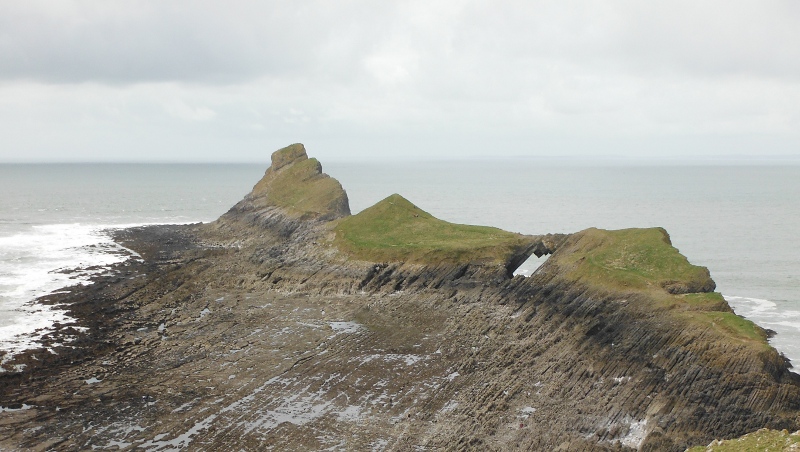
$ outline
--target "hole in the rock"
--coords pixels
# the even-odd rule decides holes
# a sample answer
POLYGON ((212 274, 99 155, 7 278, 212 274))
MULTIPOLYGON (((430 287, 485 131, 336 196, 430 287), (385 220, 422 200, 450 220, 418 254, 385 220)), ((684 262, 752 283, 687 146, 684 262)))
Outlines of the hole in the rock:
POLYGON ((512 275, 521 275, 527 277, 534 273, 547 259, 550 255, 544 255, 538 258, 534 253, 514 271, 512 275))

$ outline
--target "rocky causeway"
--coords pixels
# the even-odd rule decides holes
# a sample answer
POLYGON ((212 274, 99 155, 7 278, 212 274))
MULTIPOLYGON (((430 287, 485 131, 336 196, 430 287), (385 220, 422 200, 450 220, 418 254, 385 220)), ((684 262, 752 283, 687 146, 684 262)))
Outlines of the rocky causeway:
POLYGON ((590 229, 572 234, 521 235, 494 228, 448 224, 396 194, 353 216, 344 190, 299 143, 274 152, 271 165, 252 192, 220 218, 209 224, 148 226, 115 231, 115 240, 137 254, 85 285, 44 297, 39 301, 64 307, 76 324, 59 325, 40 348, 4 359, 0 380, 0 450, 440 450, 677 451, 765 429, 800 430, 800 377, 767 341, 767 332, 736 315, 717 292, 709 270, 693 265, 672 246, 668 233, 660 228, 613 231, 590 229), (513 276, 513 271, 531 254, 551 256, 531 277, 513 276))

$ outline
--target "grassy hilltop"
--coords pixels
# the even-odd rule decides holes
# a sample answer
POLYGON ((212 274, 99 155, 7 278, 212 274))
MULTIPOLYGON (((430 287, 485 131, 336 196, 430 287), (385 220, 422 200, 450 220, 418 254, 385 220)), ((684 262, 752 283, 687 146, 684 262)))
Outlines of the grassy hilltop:
POLYGON ((356 215, 342 219, 336 226, 336 245, 342 250, 360 259, 378 262, 393 261, 433 264, 444 263, 477 262, 489 264, 506 264, 512 256, 529 246, 532 238, 491 227, 456 224, 438 219, 413 204, 398 194, 393 194, 356 215))
POLYGON ((672 294, 705 292, 711 292, 715 286, 706 268, 693 265, 673 247, 665 230, 661 228, 635 228, 611 231, 591 228, 582 232, 578 241, 571 247, 569 255, 563 260, 573 264, 572 277, 617 289, 637 289, 642 290, 663 289, 672 294))

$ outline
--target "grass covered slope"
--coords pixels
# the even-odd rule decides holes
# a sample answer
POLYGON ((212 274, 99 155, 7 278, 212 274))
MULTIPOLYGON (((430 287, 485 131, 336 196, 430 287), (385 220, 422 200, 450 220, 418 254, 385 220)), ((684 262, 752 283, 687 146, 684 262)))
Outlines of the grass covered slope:
POLYGON ((485 264, 498 264, 507 265, 510 260, 532 244, 532 238, 491 227, 455 224, 441 220, 422 210, 398 194, 394 194, 356 215, 342 219, 337 225, 335 243, 339 249, 360 259, 378 262, 397 261, 427 264, 478 262, 485 264))
POLYGON ((767 348, 766 332, 752 322, 735 314, 720 293, 714 292, 715 285, 706 267, 693 265, 673 246, 666 231, 661 228, 606 230, 591 228, 575 234, 564 244, 552 258, 568 279, 579 280, 592 286, 614 292, 644 292, 657 305, 671 310, 691 324, 711 328, 729 338, 767 348))
POLYGON ((349 215, 349 205, 345 191, 337 180, 323 173, 321 164, 315 158, 308 158, 304 146, 300 144, 294 144, 272 153, 272 163, 261 180, 257 183, 249 196, 251 201, 260 206, 275 206, 283 208, 291 215, 301 218, 314 218, 331 219, 349 215))
POLYGON ((661 289, 673 294, 708 292, 714 291, 715 286, 707 268, 693 265, 672 246, 667 232, 663 228, 629 229, 611 231, 591 228, 579 233, 562 260, 572 265, 571 276, 612 288, 661 289))

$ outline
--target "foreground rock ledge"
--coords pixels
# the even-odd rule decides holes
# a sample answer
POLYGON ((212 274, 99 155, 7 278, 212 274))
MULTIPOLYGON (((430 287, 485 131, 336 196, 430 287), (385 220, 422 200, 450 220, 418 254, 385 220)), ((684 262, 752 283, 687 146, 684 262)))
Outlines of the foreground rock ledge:
MULTIPOLYGON (((81 450, 96 448, 295 450, 680 450, 764 428, 793 431, 800 429, 800 381, 780 355, 766 343, 763 330, 735 316, 714 289, 707 270, 691 265, 673 249, 664 230, 584 231, 572 235, 514 236, 501 247, 470 254, 456 248, 445 258, 430 254, 423 244, 410 244, 397 262, 374 240, 363 246, 342 236, 343 220, 351 218, 345 192, 299 144, 275 153, 273 164, 251 194, 213 224, 145 227, 119 231, 116 238, 143 257, 120 265, 93 285, 51 296, 42 302, 64 303, 85 330, 70 346, 55 346, 18 356, 6 365, 26 364, 24 372, 0 374, 0 449, 81 450), (552 253, 547 262, 529 279, 509 275, 526 255, 552 253)), ((446 242, 450 228, 430 220, 446 242)))

